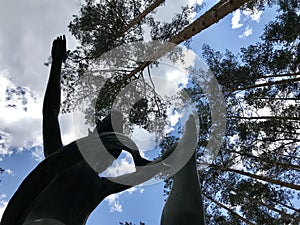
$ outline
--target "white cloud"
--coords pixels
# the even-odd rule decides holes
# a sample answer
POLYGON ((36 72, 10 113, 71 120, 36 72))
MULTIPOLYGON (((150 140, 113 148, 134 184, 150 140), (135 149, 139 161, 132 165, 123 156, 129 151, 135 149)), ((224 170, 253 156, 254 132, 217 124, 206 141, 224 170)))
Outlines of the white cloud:
MULTIPOLYGON (((108 167, 103 173, 102 175, 105 176, 110 177, 108 176, 115 177, 123 175, 134 172, 136 171, 134 163, 130 154, 126 152, 123 152, 123 156, 124 154, 125 158, 118 159, 113 162, 112 166, 108 167)), ((121 155, 119 158, 122 157, 121 155)))
POLYGON ((8 201, 2 200, 0 200, 0 219, 1 219, 6 208, 8 203, 8 201))
MULTIPOLYGON (((165 3, 165 5, 160 7, 157 9, 157 13, 155 14, 155 18, 161 21, 166 22, 171 22, 171 21, 175 14, 177 14, 181 12, 181 7, 188 5, 191 6, 195 4, 196 3, 201 5, 202 3, 203 5, 203 0, 166 0, 165 3)), ((193 14, 189 17, 192 19, 195 15, 196 14, 193 14)))
POLYGON ((72 19, 72 14, 76 14, 80 4, 74 1, 44 0, 46 1, 26 0, 20 1, 12 0, 1 2, 0 13, 0 70, 6 69, 10 78, 19 85, 24 86, 28 86, 32 90, 40 92, 44 89, 49 68, 46 68, 43 63, 49 55, 53 38, 57 35, 65 33, 67 35, 69 46, 74 45, 75 41, 68 33, 67 26, 72 19))
POLYGON ((155 148, 155 135, 144 129, 138 126, 134 126, 133 132, 130 138, 134 141, 138 148, 142 156, 144 156, 144 152, 151 149, 155 148))
POLYGON ((131 194, 137 191, 138 188, 137 187, 133 187, 125 191, 128 192, 130 194, 131 194))
POLYGON ((241 12, 239 9, 237 10, 233 13, 232 22, 231 20, 232 25, 232 29, 236 29, 241 27, 244 25, 240 23, 241 17, 241 12))
POLYGON ((43 148, 38 146, 36 147, 31 150, 31 154, 34 159, 39 162, 43 160, 44 159, 44 155, 43 148))
POLYGON ((105 198, 105 200, 108 204, 110 208, 110 212, 121 212, 123 211, 123 207, 119 200, 122 194, 128 193, 129 194, 134 194, 132 193, 137 192, 141 194, 145 193, 144 192, 144 189, 138 186, 135 186, 125 191, 115 194, 113 194, 105 198))
MULTIPOLYGON (((236 10, 233 15, 232 20, 232 29, 236 29, 242 27, 243 25, 244 24, 240 22, 242 14, 245 16, 247 17, 242 20, 245 21, 246 21, 250 19, 251 21, 255 21, 258 23, 260 22, 260 18, 263 12, 256 9, 252 10, 243 10, 241 14, 241 12, 240 10, 236 10)), ((245 29, 243 33, 244 34, 239 35, 239 38, 245 38, 253 34, 253 32, 252 28, 248 25, 245 29)))
POLYGON ((256 21, 258 24, 260 21, 260 19, 263 11, 260 11, 256 9, 252 10, 246 9, 247 10, 243 10, 243 14, 246 16, 251 18, 251 20, 256 21))
POLYGON ((9 175, 14 175, 14 173, 11 169, 7 169, 3 172, 6 173, 9 175))
POLYGON ((9 144, 8 137, 9 139, 9 134, 6 132, 0 130, 0 155, 3 156, 7 156, 12 154, 13 152, 10 147, 9 144))
MULTIPOLYGON (((240 22, 241 20, 241 19, 242 13, 246 16, 246 18, 244 18, 244 22, 245 21, 250 18, 252 21, 256 21, 258 24, 260 21, 260 20, 262 13, 263 12, 256 9, 253 10, 244 10, 241 12, 240 10, 236 10, 233 15, 232 20, 232 29, 236 29, 241 27, 244 25, 240 22)), ((239 35, 239 38, 245 38, 253 34, 253 31, 251 27, 247 26, 244 31, 243 34, 239 35)))
POLYGON ((199 4, 199 5, 203 4, 203 0, 188 0, 189 7, 190 6, 194 6, 192 5, 199 4))
MULTIPOLYGON (((41 125, 42 113, 42 96, 48 79, 49 69, 42 64, 50 54, 52 42, 56 35, 66 34, 69 48, 74 48, 75 42, 68 32, 67 27, 68 23, 72 20, 72 14, 76 14, 80 6, 79 1, 75 0, 71 1, 47 0, 43 1, 28 0, 20 1, 12 0, 2 2, 0 9, 0 112, 0 156, 12 154, 12 147, 21 150, 33 147, 32 155, 39 161, 42 157, 42 129, 41 125), (20 87, 27 92, 23 95, 17 95, 12 92, 9 100, 6 99, 7 96, 6 91, 8 87, 13 89, 20 87)), ((69 129, 62 118, 63 124, 62 128, 63 140, 70 141, 71 135, 66 133, 69 129)))
POLYGON ((171 126, 175 126, 178 122, 180 119, 181 117, 182 119, 183 115, 177 111, 174 111, 172 115, 170 117, 170 121, 171 125, 170 123, 171 126))
POLYGON ((6 208, 8 203, 9 202, 4 199, 7 197, 6 195, 2 193, 1 195, 0 193, 0 221, 6 208))
POLYGON ((4 77, 5 76, 0 77, 0 112, 1 110, 0 119, 0 155, 8 155, 12 154, 12 148, 16 148, 21 150, 25 147, 31 147, 41 145, 41 108, 40 104, 36 100, 37 98, 34 94, 29 88, 17 86, 10 80, 4 77))
MULTIPOLYGON (((65 114, 60 114, 59 118, 59 122, 61 130, 63 144, 68 144, 73 141, 80 138, 82 137, 77 136, 77 132, 76 135, 74 129, 74 124, 75 122, 73 118, 73 114, 72 113, 69 113, 65 114)), ((82 125, 85 125, 85 121, 81 121, 82 125)), ((87 134, 87 127, 85 130, 86 134, 84 136, 88 135, 87 134)), ((80 121, 76 121, 77 124, 80 121)))
MULTIPOLYGON (((10 155, 13 153, 12 149, 14 148, 21 152, 25 149, 32 148, 32 156, 38 161, 43 160, 42 137, 42 98, 28 87, 18 86, 4 76, 1 76, 4 72, 0 73, 0 112, 1 110, 0 119, 0 156, 10 155)), ((73 130, 73 121, 71 115, 64 114, 59 117, 63 142, 66 144, 74 140, 75 136, 73 130)))
POLYGON ((245 38, 251 35, 252 35, 253 31, 251 27, 247 26, 245 30, 242 35, 239 35, 239 38, 245 38))
POLYGON ((117 194, 113 194, 109 196, 106 199, 105 197, 105 201, 107 201, 109 206, 110 206, 110 212, 122 212, 123 210, 122 211, 122 206, 119 201, 119 197, 120 195, 119 193, 117 194))

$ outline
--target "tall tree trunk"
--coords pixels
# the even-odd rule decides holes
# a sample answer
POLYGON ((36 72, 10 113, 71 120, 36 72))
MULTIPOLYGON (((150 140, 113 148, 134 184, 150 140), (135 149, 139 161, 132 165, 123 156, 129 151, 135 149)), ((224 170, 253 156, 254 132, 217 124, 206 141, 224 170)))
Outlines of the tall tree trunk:
POLYGON ((278 165, 286 169, 290 169, 298 171, 300 171, 300 166, 298 165, 291 164, 279 162, 280 161, 270 160, 272 161, 263 158, 261 157, 255 156, 251 154, 237 151, 231 150, 230 151, 230 152, 238 154, 242 156, 250 157, 251 158, 255 159, 259 161, 263 161, 267 163, 270 163, 278 165))
POLYGON ((123 35, 134 26, 140 22, 143 19, 150 13, 162 4, 166 0, 158 0, 156 1, 155 1, 147 8, 141 13, 136 17, 123 29, 122 29, 118 35, 118 37, 122 36, 123 35))
POLYGON ((259 78, 271 78, 280 77, 295 76, 300 75, 300 72, 296 72, 292 73, 280 74, 274 74, 262 76, 259 78))
POLYGON ((224 167, 213 164, 210 164, 210 167, 224 171, 237 173, 238 174, 249 177, 254 178, 259 180, 264 181, 277 185, 289 188, 296 190, 300 190, 300 185, 298 185, 282 181, 273 179, 268 177, 265 177, 261 175, 258 175, 250 173, 243 171, 238 170, 224 167))
POLYGON ((274 203, 279 204, 286 208, 287 208, 296 212, 300 213, 300 209, 295 208, 284 203, 278 201, 274 199, 268 199, 271 201, 276 202, 274 203))
MULTIPOLYGON (((269 97, 258 97, 256 98, 251 98, 254 100, 268 100, 272 101, 270 100, 285 101, 299 101, 299 98, 293 97, 292 98, 288 97, 274 97, 276 98, 272 97, 267 98, 269 97)), ((243 98, 238 98, 241 99, 246 100, 243 98)))
POLYGON ((265 116, 251 117, 235 116, 231 116, 226 118, 233 119, 238 119, 255 120, 265 120, 270 119, 281 120, 285 120, 300 121, 300 117, 286 117, 282 116, 284 117, 276 116, 265 116))
POLYGON ((300 77, 296 77, 298 78, 286 79, 285 79, 278 81, 264 83, 252 85, 246 87, 242 87, 238 88, 224 90, 224 92, 230 92, 241 91, 245 90, 252 89, 260 87, 263 87, 275 85, 279 85, 291 83, 300 81, 300 77))
MULTIPOLYGON (((234 11, 242 6, 246 3, 251 0, 222 0, 214 6, 193 22, 172 38, 168 41, 177 45, 189 39, 200 32, 221 20, 223 18, 230 13, 234 11)), ((174 46, 166 45, 162 46, 160 50, 154 53, 150 57, 152 61, 145 62, 135 69, 130 73, 123 78, 126 80, 128 80, 140 71, 141 71, 163 55, 171 50, 174 46)))

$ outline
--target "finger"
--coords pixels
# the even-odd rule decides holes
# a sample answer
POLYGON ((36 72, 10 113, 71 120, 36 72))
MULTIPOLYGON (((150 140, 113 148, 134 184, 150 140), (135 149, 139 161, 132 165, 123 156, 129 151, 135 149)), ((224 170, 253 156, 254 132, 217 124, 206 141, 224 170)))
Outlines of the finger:
POLYGON ((57 39, 54 39, 52 45, 52 50, 57 48, 57 39))
POLYGON ((53 43, 53 47, 56 48, 57 48, 57 46, 59 42, 59 37, 55 38, 57 39, 54 39, 53 43))
POLYGON ((66 47, 66 39, 65 35, 63 35, 63 40, 66 47))
POLYGON ((63 61, 65 62, 68 56, 67 48, 66 45, 67 45, 66 42, 66 37, 67 36, 63 35, 63 46, 64 56, 63 61))
POLYGON ((66 38, 64 34, 62 38, 64 49, 66 49, 66 38))
POLYGON ((58 41, 57 47, 58 45, 58 49, 62 49, 63 47, 63 38, 61 35, 56 39, 58 40, 57 43, 58 41))

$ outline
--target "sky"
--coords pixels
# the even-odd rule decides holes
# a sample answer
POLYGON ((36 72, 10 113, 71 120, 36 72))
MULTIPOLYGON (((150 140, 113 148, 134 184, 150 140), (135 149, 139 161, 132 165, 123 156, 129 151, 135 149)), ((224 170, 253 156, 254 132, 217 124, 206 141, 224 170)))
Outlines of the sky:
MULTIPOLYGON (((33 0, 0 0, 0 7, 0 148, 0 166, 6 170, 0 177, 0 219, 8 201, 21 182, 32 169, 43 159, 42 152, 41 117, 42 101, 50 69, 42 64, 49 58, 52 40, 58 35, 66 34, 68 49, 74 49, 76 41, 68 31, 67 26, 72 19, 72 15, 77 13, 80 7, 80 0, 45 0, 41 1, 33 0)), ((147 225, 154 225, 159 224, 160 217, 164 202, 163 189, 163 182, 150 185, 135 187, 124 192, 107 197, 93 213, 88 221, 87 225, 96 225, 100 224, 111 225, 126 221, 130 221, 136 224, 140 221, 146 222, 147 225)), ((263 30, 263 25, 269 20, 274 18, 274 12, 270 10, 262 12, 253 12, 238 10, 218 23, 194 37, 191 46, 193 51, 200 57, 202 44, 207 43, 223 53, 226 48, 236 53, 241 48, 257 41, 263 30)), ((186 3, 193 3, 197 0, 167 0, 165 6, 158 9, 157 16, 161 19, 167 21, 186 3)), ((63 143, 67 144, 76 139, 77 136, 74 131, 72 115, 65 114, 60 116, 60 121, 63 143)), ((205 1, 206 5, 202 13, 218 1, 205 1)))

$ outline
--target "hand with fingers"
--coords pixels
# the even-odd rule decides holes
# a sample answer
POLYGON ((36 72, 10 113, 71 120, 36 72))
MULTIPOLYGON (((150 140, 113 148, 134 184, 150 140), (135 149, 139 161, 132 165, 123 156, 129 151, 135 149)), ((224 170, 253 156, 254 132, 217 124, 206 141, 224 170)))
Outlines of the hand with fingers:
POLYGON ((51 54, 53 62, 54 61, 65 62, 67 58, 66 41, 65 35, 57 37, 54 41, 53 41, 51 54))

